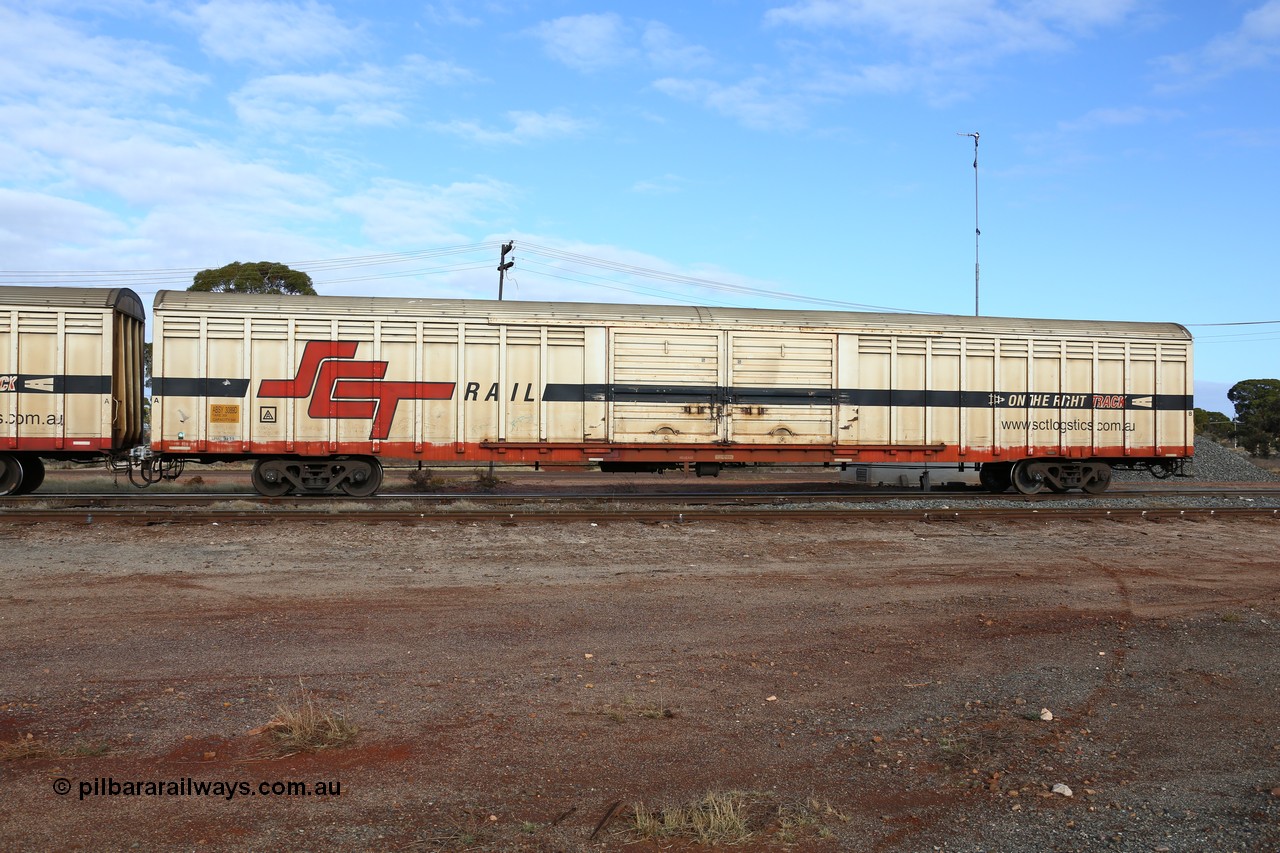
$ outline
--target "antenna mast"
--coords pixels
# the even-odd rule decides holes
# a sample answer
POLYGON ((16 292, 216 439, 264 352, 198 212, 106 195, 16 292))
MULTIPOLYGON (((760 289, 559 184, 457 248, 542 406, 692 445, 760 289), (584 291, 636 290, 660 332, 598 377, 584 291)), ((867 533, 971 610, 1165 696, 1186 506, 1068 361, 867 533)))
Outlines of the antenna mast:
POLYGON ((965 133, 957 132, 961 136, 972 137, 974 144, 974 160, 973 164, 975 183, 975 316, 979 316, 979 285, 980 277, 979 254, 979 239, 981 234, 979 226, 978 209, 978 150, 980 133, 976 132, 965 133))

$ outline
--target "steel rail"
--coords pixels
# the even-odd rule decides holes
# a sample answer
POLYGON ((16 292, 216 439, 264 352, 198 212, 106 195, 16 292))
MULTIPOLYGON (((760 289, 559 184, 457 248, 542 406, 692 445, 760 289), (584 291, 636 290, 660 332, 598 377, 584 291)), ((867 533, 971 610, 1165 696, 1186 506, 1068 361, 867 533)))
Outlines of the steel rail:
POLYGON ((368 523, 430 524, 477 522, 595 523, 600 524, 633 522, 678 524, 749 521, 781 523, 827 521, 904 520, 927 522, 961 522, 981 520, 1026 521, 1087 520, 1222 520, 1247 518, 1280 520, 1280 508, 1068 507, 1018 507, 888 509, 880 508, 771 509, 690 507, 682 509, 560 510, 541 508, 442 511, 400 510, 365 510, 354 512, 335 512, 331 509, 282 509, 268 506, 258 510, 208 508, 197 511, 174 509, 35 509, 8 510, 0 514, 0 523, 29 524, 53 522, 73 524, 194 525, 282 522, 331 523, 337 521, 368 523))
POLYGON ((851 504, 896 501, 999 501, 1014 504, 1049 504, 1062 501, 1157 500, 1172 498, 1280 498, 1280 487, 1223 488, 1219 487, 1130 490, 1112 490, 1096 497, 1077 492, 1024 495, 1014 492, 995 494, 984 491, 952 491, 890 490, 870 492, 830 491, 707 491, 602 493, 598 492, 544 491, 523 493, 417 492, 391 492, 355 499, 342 496, 304 496, 264 497, 254 492, 231 492, 165 493, 144 491, 124 493, 47 493, 0 498, 0 512, 30 505, 87 506, 100 507, 174 504, 188 506, 208 505, 234 500, 274 506, 309 506, 320 500, 365 505, 405 501, 436 504, 462 501, 497 505, 536 502, 597 502, 609 504, 686 502, 736 504, 838 502, 851 504))

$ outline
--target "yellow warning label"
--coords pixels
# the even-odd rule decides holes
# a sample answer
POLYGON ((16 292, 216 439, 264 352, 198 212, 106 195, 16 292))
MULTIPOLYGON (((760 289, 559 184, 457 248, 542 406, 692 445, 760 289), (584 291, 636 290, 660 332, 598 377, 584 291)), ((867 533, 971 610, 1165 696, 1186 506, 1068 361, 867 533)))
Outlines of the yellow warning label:
POLYGON ((210 407, 210 423, 238 423, 240 420, 240 404, 212 404, 210 407))

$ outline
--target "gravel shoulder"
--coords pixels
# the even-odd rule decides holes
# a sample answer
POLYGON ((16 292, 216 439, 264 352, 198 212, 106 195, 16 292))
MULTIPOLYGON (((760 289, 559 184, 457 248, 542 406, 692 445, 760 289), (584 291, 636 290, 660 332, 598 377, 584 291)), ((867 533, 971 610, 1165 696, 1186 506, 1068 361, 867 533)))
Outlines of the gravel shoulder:
POLYGON ((755 811, 746 850, 1268 850, 1280 848, 1280 666, 1280 525, 1274 521, 1082 522, 932 524, 878 521, 666 524, 363 524, 336 518, 332 522, 244 526, 21 525, 0 521, 0 744, 44 744, 44 753, 0 762, 0 834, 9 850, 249 849, 598 850, 706 849, 681 836, 647 841, 632 829, 634 806, 693 805, 709 792, 742 791, 755 811), (352 747, 270 758, 258 730, 303 693, 360 727, 352 747), (226 796, 167 793, 80 796, 92 781, 247 783, 254 793, 226 796), (256 786, 289 780, 341 783, 338 796, 268 796, 256 786))

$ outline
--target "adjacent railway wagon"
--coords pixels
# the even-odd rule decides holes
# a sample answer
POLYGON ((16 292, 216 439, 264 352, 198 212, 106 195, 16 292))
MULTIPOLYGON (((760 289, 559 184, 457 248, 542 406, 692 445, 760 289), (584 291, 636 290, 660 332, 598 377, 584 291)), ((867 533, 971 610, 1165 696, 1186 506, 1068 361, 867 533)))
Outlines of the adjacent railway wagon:
POLYGON ((107 289, 0 286, 0 495, 33 491, 44 480, 44 459, 94 460, 125 454, 143 440, 143 349, 145 316, 142 302, 130 289, 107 289))
POLYGON ((604 470, 655 470, 689 464, 708 474, 729 463, 946 463, 977 466, 990 489, 1104 491, 1115 467, 1177 472, 1193 452, 1192 341, 1185 327, 1162 324, 623 305, 376 298, 253 296, 161 291, 155 299, 151 452, 162 459, 255 459, 254 486, 265 495, 316 492, 374 493, 381 482, 381 459, 557 464, 598 462, 604 470))

